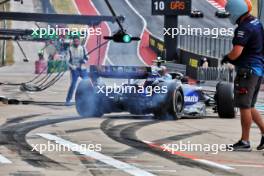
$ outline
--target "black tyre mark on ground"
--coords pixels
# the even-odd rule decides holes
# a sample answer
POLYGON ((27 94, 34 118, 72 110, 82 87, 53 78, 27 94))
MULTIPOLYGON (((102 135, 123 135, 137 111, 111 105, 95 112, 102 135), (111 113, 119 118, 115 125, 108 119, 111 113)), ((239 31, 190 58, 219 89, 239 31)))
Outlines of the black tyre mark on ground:
POLYGON ((24 120, 40 116, 47 114, 48 113, 43 113, 39 114, 35 114, 22 116, 21 116, 13 118, 7 119, 5 124, 2 126, 6 126, 11 123, 18 123, 24 121, 24 120))
POLYGON ((33 166, 37 167, 46 168, 66 169, 69 170, 60 163, 56 162, 45 156, 40 154, 36 151, 31 151, 32 147, 26 142, 25 135, 30 131, 39 127, 48 125, 56 123, 64 122, 74 120, 79 120, 82 118, 71 117, 66 118, 50 119, 49 119, 38 121, 21 123, 17 124, 8 124, 10 125, 5 124, 1 126, 0 127, 0 143, 2 144, 10 150, 15 152, 20 156, 22 160, 28 163, 33 166))
POLYGON ((88 159, 84 157, 78 153, 74 152, 74 154, 78 157, 81 162, 89 171, 93 176, 100 176, 107 175, 105 176, 109 175, 109 173, 105 171, 102 171, 99 169, 103 167, 103 169, 107 168, 108 169, 115 169, 114 167, 107 165, 102 162, 95 160, 88 159), (99 166, 101 167, 98 167, 99 166))
MULTIPOLYGON (((113 167, 105 164, 105 163, 98 161, 94 161, 81 156, 80 154, 76 153, 74 153, 79 159, 83 165, 87 168, 92 175, 95 176, 109 175, 109 170, 114 170, 117 169, 113 167), (100 170, 100 168, 106 169, 110 169, 106 171, 103 170, 100 170), (93 168, 90 167, 93 166, 93 168), (99 169, 96 169, 97 168, 99 169)), ((131 116, 130 115, 126 116, 119 116, 107 115, 106 118, 108 118, 112 119, 111 121, 111 125, 109 122, 108 127, 112 127, 112 123, 116 120, 125 119, 146 119, 146 117, 148 118, 148 116, 131 116)), ((99 128, 87 128, 87 130, 92 130, 97 129, 99 128)), ((73 132, 77 132, 80 130, 70 130, 73 132)), ((81 128, 80 131, 83 131, 81 128)), ((138 151, 137 149, 136 151, 138 151)), ((116 154, 115 156, 117 156, 116 154)))
POLYGON ((87 128, 75 129, 71 130, 67 130, 64 132, 69 133, 74 133, 86 131, 98 130, 100 128, 94 127, 89 127, 87 128))
MULTIPOLYGON (((83 118, 75 118, 77 117, 69 118, 64 118, 49 120, 45 120, 26 123, 22 123, 22 122, 31 118, 37 117, 46 114, 33 114, 31 115, 16 117, 6 121, 7 122, 0 127, 0 145, 3 145, 9 149, 18 153, 22 159, 24 161, 36 167, 49 168, 65 170, 65 169, 70 170, 62 165, 64 163, 59 163, 54 161, 49 158, 42 155, 35 151, 31 151, 32 147, 28 145, 25 139, 25 135, 30 131, 37 128, 48 125, 54 125, 57 123, 69 121, 74 120, 79 120, 83 118)), ((92 161, 85 158, 80 155, 80 154, 73 152, 89 171, 82 171, 84 172, 88 172, 95 176, 100 175, 109 175, 103 172, 98 169, 94 169, 97 165, 104 164, 97 161, 92 161), (89 168, 88 165, 96 165, 92 168, 89 168)), ((82 132, 80 131, 94 130, 101 129, 97 127, 98 128, 87 128, 81 129, 64 131, 67 133, 82 132)), ((114 169, 113 167, 109 169, 114 169)), ((19 172, 15 174, 20 174, 19 172)), ((25 174, 28 175, 28 173, 25 174)))
MULTIPOLYGON (((110 169, 115 169, 114 167, 110 166, 107 165, 102 162, 95 160, 94 161, 90 159, 88 159, 84 157, 78 153, 74 152, 74 154, 78 157, 80 161, 89 171, 93 176, 98 176, 109 175, 109 173, 104 171, 101 171, 100 169, 101 167, 99 168, 97 167, 99 166, 103 166, 104 168, 106 167, 110 169), (93 168, 89 167, 91 166, 95 166, 93 168), (92 169, 94 168, 98 168, 98 169, 92 169)), ((83 129, 80 129, 76 130, 68 130, 67 133, 70 131, 71 132, 76 132, 83 131, 83 129)), ((85 128, 88 130, 96 130, 101 128, 85 128)))
POLYGON ((204 134, 204 133, 208 133, 210 131, 195 131, 197 132, 193 132, 185 134, 176 135, 161 139, 153 141, 155 143, 159 144, 163 144, 173 141, 178 141, 188 138, 204 134))
MULTIPOLYGON (((198 135, 200 135, 208 132, 210 131, 198 131, 196 132, 195 132, 179 135, 172 136, 153 141, 152 142, 156 144, 165 144, 170 142, 173 141, 173 142, 182 140, 188 138, 198 135)), ((122 156, 129 153, 133 153, 134 155, 136 154, 138 155, 143 153, 137 150, 137 152, 135 152, 136 150, 135 148, 132 148, 125 150, 117 154, 122 156)))
POLYGON ((14 173, 11 173, 8 175, 13 176, 46 176, 37 171, 18 171, 14 173))
POLYGON ((148 152, 167 159, 179 164, 182 165, 189 167, 193 167, 205 170, 210 172, 215 175, 235 176, 239 176, 240 174, 235 173, 220 169, 212 167, 209 166, 190 159, 175 155, 172 155, 154 148, 149 147, 148 145, 142 142, 138 139, 136 135, 136 131, 146 126, 158 123, 160 123, 156 121, 138 122, 136 122, 114 126, 112 120, 110 119, 106 119, 108 120, 103 121, 101 125, 101 128, 104 133, 112 139, 116 141, 129 146, 135 148, 144 152, 148 152))

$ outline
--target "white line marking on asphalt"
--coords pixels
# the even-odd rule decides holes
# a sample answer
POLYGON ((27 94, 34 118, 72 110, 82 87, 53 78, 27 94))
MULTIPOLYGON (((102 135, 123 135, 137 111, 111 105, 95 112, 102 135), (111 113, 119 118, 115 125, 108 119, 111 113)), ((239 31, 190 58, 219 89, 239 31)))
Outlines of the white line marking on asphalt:
POLYGON ((161 146, 149 141, 141 141, 148 145, 152 147, 157 148, 165 152, 168 152, 172 154, 184 157, 192 160, 195 161, 205 164, 209 166, 226 170, 231 170, 236 169, 222 164, 218 164, 218 163, 207 160, 197 158, 197 157, 189 155, 190 154, 186 155, 186 153, 180 151, 176 151, 171 148, 167 147, 166 148, 162 146, 161 146))
MULTIPOLYGON (((108 56, 107 56, 105 60, 104 65, 105 65, 107 61, 108 61, 110 65, 115 65, 108 56)), ((108 46, 108 48, 109 48, 109 47, 108 46)), ((107 52, 108 52, 108 51, 107 50, 107 52)))
MULTIPOLYGON (((112 61, 108 56, 110 45, 110 41, 109 43, 108 41, 107 46, 105 53, 105 57, 103 62, 102 65, 106 65, 105 64, 107 60, 110 64, 111 65, 115 65, 112 61)), ((91 1, 90 2, 91 4, 94 9, 98 15, 101 15, 99 11, 96 7, 94 3, 91 1)), ((107 28, 109 33, 108 35, 111 36, 112 34, 112 32, 108 23, 105 22, 105 24, 107 28)))
POLYGON ((162 38, 157 36, 150 31, 148 30, 147 25, 147 21, 146 20, 141 14, 129 1, 130 0, 126 0, 126 1, 130 7, 142 20, 144 24, 145 28, 146 31, 150 33, 150 35, 151 35, 158 39, 162 41, 163 39, 162 38))
POLYGON ((218 164, 218 163, 207 160, 201 159, 194 159, 194 161, 199 161, 197 162, 203 163, 207 165, 212 166, 216 168, 218 168, 228 170, 233 170, 234 168, 221 164, 218 164))
MULTIPOLYGON (((107 47, 105 53, 105 57, 103 61, 102 65, 105 65, 106 61, 108 61, 110 65, 114 65, 113 63, 108 56, 109 49, 110 43, 109 41, 107 44, 107 47)), ((91 5, 94 9, 98 15, 100 15, 99 11, 97 9, 91 0, 90 4, 91 2, 91 5)), ((75 0, 73 2, 73 3, 79 15, 80 14, 82 13, 80 12, 75 0)), ((108 24, 109 23, 105 23, 107 27, 109 32, 109 36, 113 35, 111 34, 111 30, 108 24)), ((84 45, 86 46, 89 40, 90 36, 87 36, 86 40, 84 45)))
MULTIPOLYGON (((147 23, 143 16, 139 13, 131 3, 127 0, 125 0, 125 1, 135 14, 141 19, 143 23, 143 27, 140 38, 142 39, 142 38, 144 34, 145 30, 147 30, 147 23)), ((138 41, 137 52, 138 57, 144 65, 147 65, 143 58, 142 57, 140 53, 140 48, 141 40, 139 43, 138 41)))
POLYGON ((42 137, 43 138, 54 142, 70 149, 73 151, 78 153, 95 159, 109 165, 121 170, 125 172, 134 176, 155 176, 155 175, 146 171, 136 167, 110 157, 94 151, 90 150, 79 145, 63 139, 58 137, 54 135, 42 133, 39 133, 35 135, 37 135, 42 137), (80 149, 82 150, 77 150, 80 149))
POLYGON ((153 142, 147 141, 143 140, 145 141, 141 141, 144 143, 149 144, 155 144, 153 142))
POLYGON ((8 159, 5 157, 1 155, 0 156, 0 163, 5 164, 11 164, 12 162, 8 159))
POLYGON ((260 168, 264 168, 264 165, 252 165, 248 164, 250 165, 243 164, 245 165, 239 164, 232 164, 228 166, 237 167, 247 167, 260 168))

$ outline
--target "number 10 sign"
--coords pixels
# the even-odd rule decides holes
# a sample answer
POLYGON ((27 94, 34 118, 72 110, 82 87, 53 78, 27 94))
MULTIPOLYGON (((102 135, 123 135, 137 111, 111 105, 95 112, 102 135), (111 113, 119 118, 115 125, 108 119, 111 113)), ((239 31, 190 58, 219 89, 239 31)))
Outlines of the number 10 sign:
POLYGON ((188 15, 191 13, 191 0, 152 0, 152 15, 188 15))

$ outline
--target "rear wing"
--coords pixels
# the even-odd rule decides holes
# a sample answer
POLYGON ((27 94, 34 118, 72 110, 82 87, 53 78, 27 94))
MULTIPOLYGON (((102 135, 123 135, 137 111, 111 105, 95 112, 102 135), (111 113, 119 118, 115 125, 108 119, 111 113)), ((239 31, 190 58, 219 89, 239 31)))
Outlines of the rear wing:
POLYGON ((101 66, 91 65, 90 68, 90 76, 94 78, 102 77, 104 78, 108 78, 127 79, 144 79, 148 78, 151 74, 151 67, 137 66, 101 66))

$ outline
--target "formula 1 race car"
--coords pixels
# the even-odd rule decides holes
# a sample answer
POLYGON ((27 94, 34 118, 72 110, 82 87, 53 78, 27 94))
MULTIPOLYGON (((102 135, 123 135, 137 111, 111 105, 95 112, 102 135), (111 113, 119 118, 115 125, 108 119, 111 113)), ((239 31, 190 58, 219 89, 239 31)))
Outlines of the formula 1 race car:
POLYGON ((191 11, 190 17, 195 18, 203 18, 204 16, 203 12, 202 12, 199 10, 195 9, 191 11))
POLYGON ((215 12, 215 16, 219 18, 228 18, 230 15, 230 13, 224 10, 219 10, 215 12))
POLYGON ((235 118, 235 112, 233 102, 233 87, 228 83, 218 83, 216 91, 212 96, 200 87, 193 85, 188 85, 181 73, 167 73, 167 75, 162 75, 159 70, 159 68, 147 67, 125 66, 90 66, 90 78, 86 80, 82 80, 78 86, 75 97, 77 112, 83 117, 101 117, 104 113, 121 112, 128 112, 137 115, 154 114, 155 117, 161 120, 171 119, 178 119, 185 115, 190 116, 206 116, 206 106, 213 106, 215 110, 221 118, 235 118))

